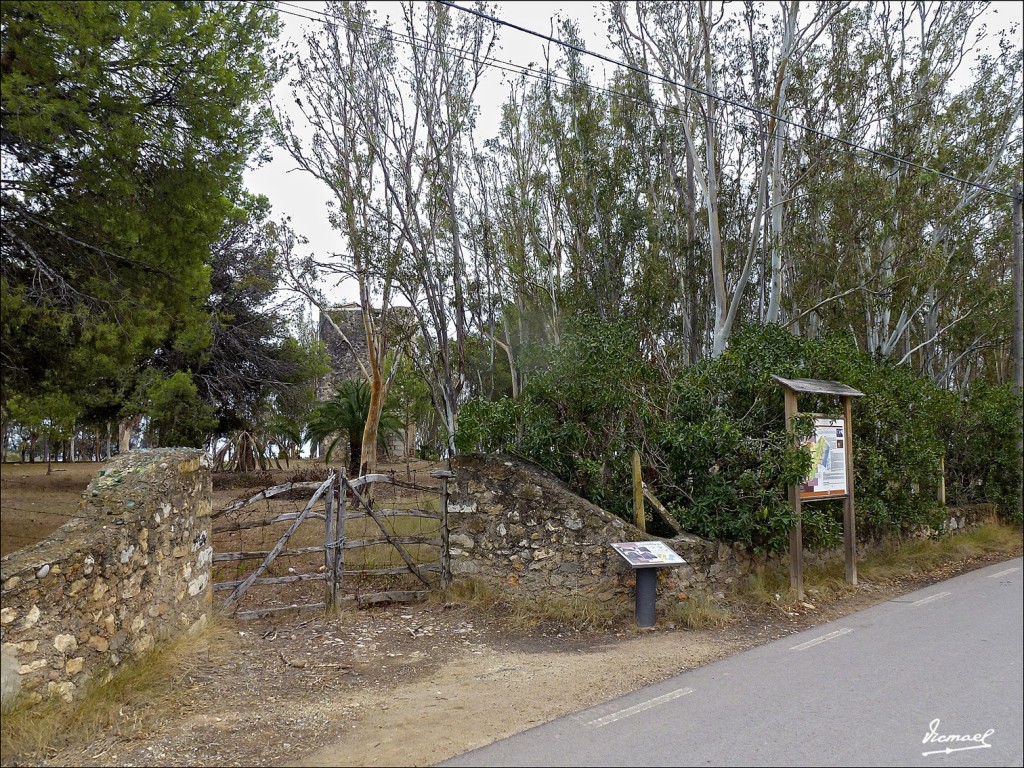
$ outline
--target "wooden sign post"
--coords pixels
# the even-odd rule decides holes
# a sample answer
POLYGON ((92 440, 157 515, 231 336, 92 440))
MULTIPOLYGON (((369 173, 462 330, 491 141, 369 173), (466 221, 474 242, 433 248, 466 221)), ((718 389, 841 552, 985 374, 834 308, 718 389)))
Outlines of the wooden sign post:
POLYGON ((864 396, 862 392, 837 382, 808 379, 787 379, 777 376, 771 377, 784 387, 786 424, 790 429, 798 412, 797 394, 834 395, 840 398, 843 412, 842 419, 815 417, 815 432, 809 446, 815 459, 814 473, 803 484, 789 486, 789 498, 795 512, 796 522, 790 534, 790 572, 791 588, 795 590, 799 599, 803 599, 803 557, 801 512, 803 502, 831 498, 844 498, 844 551, 847 582, 856 586, 856 539, 854 505, 854 488, 851 398, 864 396))

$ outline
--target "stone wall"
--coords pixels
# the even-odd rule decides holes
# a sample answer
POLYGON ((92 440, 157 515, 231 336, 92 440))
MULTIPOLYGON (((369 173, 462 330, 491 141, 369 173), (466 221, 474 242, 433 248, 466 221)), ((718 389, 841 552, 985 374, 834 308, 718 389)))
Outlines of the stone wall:
MULTIPOLYGON (((575 495, 564 483, 550 473, 526 461, 514 457, 472 454, 456 457, 449 506, 449 522, 453 576, 486 579, 521 596, 584 594, 602 600, 634 601, 635 572, 609 545, 616 542, 658 539, 575 495)), ((683 597, 689 590, 699 589, 715 595, 756 567, 775 559, 788 564, 788 553, 779 553, 771 557, 753 555, 747 546, 713 541, 687 534, 661 540, 687 562, 682 566, 658 569, 658 599, 662 606, 683 597)), ((954 532, 979 525, 994 514, 989 504, 971 508, 947 509, 946 532, 954 532)), ((844 557, 842 551, 804 552, 807 563, 844 557)), ((860 543, 857 547, 870 550, 880 545, 860 543)))
MULTIPOLYGON (((451 486, 449 521, 453 576, 457 578, 469 576, 489 580, 522 596, 585 594, 597 599, 633 602, 635 580, 632 568, 611 548, 610 543, 657 539, 575 495, 560 479, 530 463, 513 457, 470 454, 457 457, 453 464, 456 477, 451 486)), ((659 602, 677 600, 689 589, 697 587, 715 592, 750 570, 752 559, 744 545, 726 545, 685 534, 663 541, 686 560, 686 566, 659 568, 659 602)))
POLYGON ((212 550, 210 538, 211 484, 209 462, 203 452, 186 448, 130 452, 116 457, 88 486, 75 516, 48 538, 31 547, 7 555, 0 562, 0 638, 3 650, 5 707, 17 687, 32 704, 50 695, 70 701, 90 678, 107 678, 124 659, 148 652, 156 642, 204 626, 213 604, 210 577, 212 550))
POLYGON ((946 507, 942 533, 951 533, 981 526, 998 516, 994 504, 978 504, 962 507, 946 507))
POLYGON ((368 358, 368 348, 361 310, 358 304, 349 304, 333 308, 330 313, 335 324, 343 331, 351 346, 345 342, 333 328, 329 319, 321 314, 318 327, 319 339, 324 345, 330 360, 331 370, 319 380, 316 397, 321 400, 328 400, 334 393, 335 387, 343 380, 359 380, 363 378, 361 370, 352 349, 357 351, 359 359, 365 362, 368 358))

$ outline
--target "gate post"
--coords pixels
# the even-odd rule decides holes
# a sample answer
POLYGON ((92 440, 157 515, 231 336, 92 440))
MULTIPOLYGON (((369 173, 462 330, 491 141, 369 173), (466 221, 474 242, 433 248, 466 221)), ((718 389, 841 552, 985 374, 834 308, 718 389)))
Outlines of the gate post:
POLYGON ((449 539, 448 510, 448 501, 449 497, 448 484, 449 479, 454 479, 454 472, 450 470, 435 470, 430 472, 431 476, 441 480, 440 493, 440 531, 441 547, 440 558, 441 562, 440 587, 443 591, 451 585, 452 578, 449 539))
POLYGON ((333 481, 333 475, 330 475, 332 481, 325 495, 325 607, 329 610, 335 604, 336 584, 335 560, 336 556, 337 540, 335 533, 335 526, 334 503, 335 485, 333 481))
POLYGON ((345 560, 345 529, 347 514, 347 482, 344 467, 339 467, 337 476, 338 502, 336 506, 336 523, 335 527, 337 544, 334 561, 335 607, 339 603, 343 583, 345 560))

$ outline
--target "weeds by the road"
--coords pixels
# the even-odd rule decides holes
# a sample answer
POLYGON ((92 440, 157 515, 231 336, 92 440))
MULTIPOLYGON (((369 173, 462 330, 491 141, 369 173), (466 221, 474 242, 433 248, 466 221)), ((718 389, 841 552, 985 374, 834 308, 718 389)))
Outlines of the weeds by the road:
POLYGON ((968 532, 945 537, 936 541, 920 540, 893 543, 868 556, 859 568, 859 575, 867 581, 884 582, 929 573, 950 563, 991 554, 1019 555, 1022 547, 1021 529, 994 522, 968 532))
POLYGON ((675 603, 668 608, 664 616, 665 621, 678 627, 691 630, 720 628, 730 625, 735 619, 729 608, 718 601, 702 593, 693 593, 685 599, 675 603))
POLYGON ((443 597, 447 601, 457 603, 473 611, 493 612, 499 610, 512 629, 527 630, 544 625, 557 625, 578 631, 605 628, 621 623, 629 615, 627 607, 611 601, 602 601, 594 597, 581 595, 561 596, 540 596, 522 597, 500 589, 486 579, 464 578, 456 581, 443 597))
MULTIPOLYGON (((993 522, 967 532, 948 535, 938 539, 919 539, 889 542, 878 549, 869 551, 857 563, 858 581, 883 584, 936 572, 952 564, 994 554, 1010 557, 1022 552, 1022 533, 1020 528, 993 522)), ((790 590, 789 574, 785 563, 777 562, 739 582, 736 592, 737 597, 756 606, 776 605, 788 609, 799 603, 795 593, 790 590)), ((805 593, 812 599, 834 600, 856 589, 845 582, 845 565, 841 558, 825 563, 807 565, 804 574, 805 593)))

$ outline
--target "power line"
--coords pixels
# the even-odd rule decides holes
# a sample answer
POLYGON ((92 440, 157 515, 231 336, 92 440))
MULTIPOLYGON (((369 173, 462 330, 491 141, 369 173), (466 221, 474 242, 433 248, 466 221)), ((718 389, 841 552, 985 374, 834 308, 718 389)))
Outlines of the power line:
MULTIPOLYGON (((547 69, 543 70, 494 57, 483 57, 479 60, 486 66, 511 74, 522 75, 540 81, 548 81, 561 85, 577 85, 591 91, 625 99, 656 108, 667 114, 696 116, 693 113, 675 105, 659 103, 610 88, 589 83, 581 83, 566 76, 561 76, 547 69)), ((296 12, 278 8, 276 12, 334 27, 342 26, 351 30, 363 29, 382 36, 390 36, 398 41, 411 47, 419 45, 428 51, 434 50, 433 44, 429 41, 389 29, 367 24, 357 26, 338 22, 322 11, 307 9, 284 0, 277 0, 278 4, 299 8, 307 12, 316 14, 322 18, 311 17, 296 12)), ((460 60, 468 60, 472 58, 449 46, 437 45, 435 50, 444 50, 460 60)), ((245 0, 249 2, 264 5, 256 0, 245 0)))
MULTIPOLYGON (((957 177, 951 174, 868 147, 774 114, 768 111, 669 78, 559 39, 445 0, 437 0, 442 4, 487 20, 537 37, 549 42, 627 69, 647 77, 663 81, 755 114, 787 124, 828 140, 838 142, 850 149, 934 174, 947 180, 1015 200, 1015 196, 1000 189, 957 177)), ((676 105, 658 103, 651 98, 646 99, 590 83, 583 83, 542 70, 492 57, 484 57, 479 60, 485 65, 508 73, 526 76, 539 81, 552 82, 562 85, 577 85, 592 91, 629 100, 661 111, 667 116, 697 115, 676 105)), ((427 50, 445 50, 457 58, 467 60, 471 58, 462 52, 442 44, 433 49, 432 42, 386 28, 364 23, 358 26, 338 22, 323 11, 299 6, 285 0, 278 0, 278 5, 285 5, 315 14, 318 18, 279 8, 277 12, 334 27, 342 26, 351 30, 363 29, 384 36, 388 36, 411 47, 420 46, 427 50)), ((808 148, 808 143, 787 135, 782 138, 787 144, 808 148)), ((257 0, 245 0, 250 3, 271 7, 268 3, 257 0)))
MULTIPOLYGON (((662 112, 670 125, 671 119, 684 116, 699 117, 702 116, 677 105, 658 103, 651 97, 645 98, 591 83, 556 74, 549 69, 539 69, 498 58, 485 56, 478 60, 484 65, 508 73, 528 77, 539 82, 579 87, 591 92, 630 101, 662 112)), ((367 31, 382 36, 387 36, 411 47, 421 46, 425 51, 444 50, 457 59, 468 61, 475 60, 470 56, 449 46, 434 44, 427 40, 386 28, 364 23, 356 25, 337 21, 322 11, 297 5, 286 0, 277 0, 277 5, 287 5, 317 15, 317 18, 277 7, 276 12, 335 28, 343 27, 355 31, 367 31)), ((787 145, 808 148, 808 143, 786 134, 782 139, 787 145)), ((272 7, 267 0, 243 0, 248 2, 266 7, 272 7)), ((708 121, 718 125, 724 123, 720 118, 708 121)))
POLYGON ((840 143, 851 149, 867 153, 909 167, 935 174, 947 180, 1011 199, 1017 199, 1013 193, 961 178, 842 138, 785 118, 768 111, 713 93, 692 85, 681 83, 666 76, 650 72, 642 68, 587 49, 552 36, 541 33, 471 8, 460 6, 449 0, 436 0, 441 4, 503 26, 511 28, 584 55, 590 56, 643 75, 718 101, 806 131, 828 140, 840 143))

